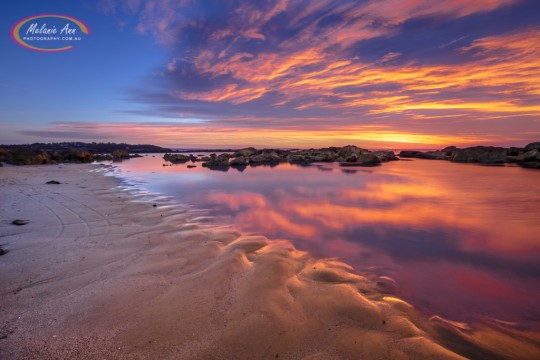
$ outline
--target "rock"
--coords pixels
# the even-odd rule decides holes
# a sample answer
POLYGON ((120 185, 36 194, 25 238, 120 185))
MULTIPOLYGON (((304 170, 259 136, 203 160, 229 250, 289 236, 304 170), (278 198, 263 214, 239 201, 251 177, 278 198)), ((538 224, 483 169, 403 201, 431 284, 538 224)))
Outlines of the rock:
POLYGON ((292 162, 290 163, 297 162, 305 162, 306 160, 305 156, 300 154, 294 154, 292 153, 287 156, 287 161, 292 162))
POLYGON ((356 155, 357 157, 361 154, 365 152, 367 152, 367 150, 359 148, 353 145, 348 145, 338 149, 337 153, 337 157, 340 157, 346 159, 346 161, 354 161, 356 160, 351 160, 355 157, 352 155, 356 155))
POLYGON ((243 157, 247 158, 251 156, 251 155, 255 155, 257 152, 257 150, 256 149, 252 147, 248 147, 248 148, 241 149, 234 152, 233 156, 236 157, 243 157))
POLYGON ((4 250, 0 245, 0 256, 4 255, 8 252, 5 250, 4 250))
POLYGON ((507 156, 507 149, 498 147, 491 147, 477 146, 458 150, 454 152, 450 160, 454 162, 477 162, 485 164, 505 163, 508 161, 507 156))
POLYGON ((194 168, 198 166, 195 165, 187 165, 187 168, 194 168))
POLYGON ((405 150, 403 151, 402 151, 397 155, 401 158, 423 158, 423 155, 424 153, 420 151, 409 151, 405 150))
POLYGON ((262 155, 252 155, 250 156, 249 157, 249 163, 261 163, 269 161, 262 155))
POLYGON ((197 161, 197 157, 192 154, 191 154, 188 156, 191 162, 195 162, 197 161))
POLYGON ((113 161, 118 160, 129 159, 130 156, 128 151, 122 149, 118 149, 111 152, 111 157, 112 155, 113 161))
POLYGON ((527 145, 526 145, 524 149, 527 151, 534 150, 540 150, 540 142, 534 142, 527 145))
POLYGON ((447 147, 446 147, 440 150, 441 151, 446 153, 447 152, 453 152, 459 149, 455 146, 449 146, 447 147))
POLYGON ((532 149, 534 150, 527 151, 517 156, 516 159, 517 162, 519 162, 540 161, 540 150, 536 149, 532 149))
POLYGON ((426 159, 435 160, 445 160, 446 158, 445 153, 442 151, 428 151, 422 154, 422 158, 426 159))
POLYGON ((212 167, 229 167, 230 165, 228 158, 224 157, 216 157, 214 153, 214 157, 211 156, 210 160, 207 161, 202 163, 202 166, 211 168, 212 167))
POLYGON ((272 150, 263 150, 261 154, 260 154, 264 159, 267 162, 278 162, 282 161, 282 158, 278 155, 276 151, 272 150))
POLYGON ((234 159, 230 161, 230 165, 233 166, 244 166, 248 163, 248 159, 247 158, 243 156, 238 156, 240 157, 234 158, 234 159))
POLYGON ((54 180, 50 180, 52 181, 47 181, 46 184, 61 184, 61 182, 54 180))
POLYGON ((383 162, 399 160, 399 158, 395 156, 394 152, 392 151, 375 151, 371 153, 378 157, 381 162, 383 162))
POLYGON ((190 160, 191 159, 187 156, 182 154, 168 154, 168 153, 163 156, 163 159, 170 162, 175 164, 184 163, 190 160))
POLYGON ((345 155, 346 162, 358 162, 359 156, 359 154, 355 153, 351 153, 346 156, 345 155))
POLYGON ((29 223, 29 221, 27 220, 15 219, 17 220, 12 221, 12 224, 15 225, 20 226, 25 225, 29 223))
POLYGON ((79 163, 88 163, 94 161, 94 157, 89 151, 76 149, 71 150, 63 151, 59 154, 59 158, 53 158, 53 160, 58 161, 64 162, 79 163))
POLYGON ((49 154, 44 151, 34 151, 30 149, 25 147, 20 147, 22 148, 15 149, 6 153, 5 158, 5 162, 14 165, 34 165, 49 164, 56 163, 56 161, 50 158, 49 154))
POLYGON ((523 153, 525 150, 522 148, 511 147, 507 149, 507 155, 510 157, 516 157, 523 153))
POLYGON ((361 154, 358 158, 358 162, 364 166, 376 166, 381 164, 381 161, 378 156, 373 153, 369 152, 361 154))

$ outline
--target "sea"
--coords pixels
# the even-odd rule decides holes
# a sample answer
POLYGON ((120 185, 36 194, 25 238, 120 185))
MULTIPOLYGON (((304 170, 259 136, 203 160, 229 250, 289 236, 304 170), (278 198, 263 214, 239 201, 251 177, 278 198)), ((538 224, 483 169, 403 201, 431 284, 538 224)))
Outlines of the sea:
POLYGON ((428 315, 436 315, 452 321, 471 323, 497 323, 521 329, 540 331, 540 171, 511 166, 486 166, 419 159, 405 159, 385 163, 377 167, 342 167, 337 163, 290 164, 286 163, 214 170, 202 167, 199 161, 194 168, 187 168, 191 163, 171 164, 163 160, 163 154, 146 154, 142 157, 113 163, 113 174, 121 178, 123 183, 149 193, 158 194, 176 202, 204 211, 206 221, 213 224, 233 226, 246 233, 263 235, 271 239, 288 239, 299 249, 319 258, 335 258, 352 266, 355 272, 372 277, 384 291, 397 295, 428 315))

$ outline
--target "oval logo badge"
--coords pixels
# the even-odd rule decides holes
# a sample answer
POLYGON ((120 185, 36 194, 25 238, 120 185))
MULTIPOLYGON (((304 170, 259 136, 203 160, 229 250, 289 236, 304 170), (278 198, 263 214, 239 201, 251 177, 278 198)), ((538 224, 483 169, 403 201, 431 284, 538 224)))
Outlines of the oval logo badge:
POLYGON ((90 34, 90 28, 82 21, 72 17, 58 14, 44 14, 27 17, 15 23, 11 29, 11 37, 14 42, 23 47, 31 50, 43 52, 59 52, 71 50, 84 39, 84 37, 90 34))

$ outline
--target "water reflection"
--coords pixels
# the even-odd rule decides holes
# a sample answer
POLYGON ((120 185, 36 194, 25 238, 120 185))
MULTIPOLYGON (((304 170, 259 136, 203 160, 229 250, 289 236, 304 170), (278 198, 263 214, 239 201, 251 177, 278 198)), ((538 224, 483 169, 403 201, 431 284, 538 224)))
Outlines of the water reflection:
POLYGON ((396 280, 398 294, 425 311, 459 321, 468 321, 491 318, 518 323, 522 326, 540 328, 540 221, 540 192, 534 190, 540 181, 540 172, 518 168, 500 167, 485 167, 424 160, 394 162, 372 169, 343 169, 334 164, 321 164, 309 167, 290 165, 248 167, 243 171, 216 172, 200 167, 187 170, 186 165, 162 167, 162 159, 147 157, 128 161, 119 166, 132 178, 146 179, 149 190, 175 196, 181 201, 208 209, 223 222, 235 224, 246 231, 262 233, 270 238, 292 240, 300 250, 308 250, 320 257, 338 257, 361 270, 368 270, 396 280))

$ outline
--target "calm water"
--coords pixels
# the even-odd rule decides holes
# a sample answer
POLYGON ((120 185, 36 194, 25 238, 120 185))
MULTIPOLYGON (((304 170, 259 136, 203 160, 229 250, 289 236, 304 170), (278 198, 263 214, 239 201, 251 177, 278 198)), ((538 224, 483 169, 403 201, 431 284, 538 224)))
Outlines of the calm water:
POLYGON ((509 167, 489 167, 428 160, 396 161, 374 168, 341 168, 336 164, 317 164, 306 167, 291 165, 248 167, 243 173, 231 168, 227 172, 210 170, 200 167, 188 169, 185 164, 164 167, 160 155, 133 159, 117 164, 123 176, 131 180, 142 181, 147 190, 173 196, 180 202, 207 209, 220 223, 235 224, 243 230, 263 234, 270 238, 290 239, 299 249, 309 251, 319 257, 337 257, 360 270, 395 279, 397 294, 428 314, 437 314, 455 321, 490 321, 494 319, 516 323, 519 327, 540 329, 540 171, 509 167))

